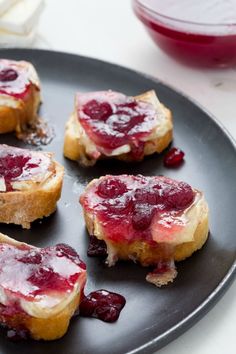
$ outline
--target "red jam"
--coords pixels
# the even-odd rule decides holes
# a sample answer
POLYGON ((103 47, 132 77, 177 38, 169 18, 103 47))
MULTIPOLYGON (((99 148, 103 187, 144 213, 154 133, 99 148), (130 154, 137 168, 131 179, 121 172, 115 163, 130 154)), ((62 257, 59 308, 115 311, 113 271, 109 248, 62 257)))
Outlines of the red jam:
MULTIPOLYGON (((12 316, 14 316, 18 315, 22 316, 22 310, 17 303, 12 303, 11 306, 5 306, 1 304, 0 305, 0 309, 1 329, 5 330, 4 333, 9 340, 14 341, 19 341, 29 339, 30 335, 29 331, 22 325, 17 325, 14 329, 8 326, 9 323, 12 323, 12 316)), ((26 316, 26 314, 23 315, 26 316)))
POLYGON ((151 272, 147 274, 146 279, 149 282, 159 287, 160 287, 169 283, 169 282, 173 282, 173 281, 177 275, 177 271, 173 259, 168 259, 170 260, 164 260, 160 261, 156 264, 155 269, 151 272))
POLYGON ((174 265, 173 260, 172 262, 170 261, 165 261, 167 260, 158 262, 155 268, 152 272, 152 274, 160 275, 164 274, 168 272, 172 269, 174 265))
POLYGON ((86 317, 92 317, 97 318, 105 322, 115 322, 119 317, 120 313, 126 302, 125 298, 121 295, 111 292, 101 289, 103 290, 98 290, 90 293, 87 297, 84 298, 80 304, 79 311, 80 315, 86 317))
MULTIPOLYGON (((4 145, 0 145, 0 179, 3 178, 5 183, 6 189, 6 191, 10 191, 14 190, 11 182, 21 181, 25 181, 37 178, 37 176, 41 176, 47 172, 51 164, 51 158, 39 152, 30 152, 24 149, 17 148, 4 145)), ((4 192, 5 190, 1 190, 4 192)))
MULTIPOLYGON (((14 295, 17 299, 22 298, 32 302, 35 298, 39 299, 47 295, 54 294, 58 292, 63 292, 70 293, 74 288, 75 283, 77 282, 80 275, 84 272, 86 268, 85 264, 81 261, 76 251, 66 244, 59 244, 55 246, 40 249, 35 247, 29 247, 27 246, 19 248, 6 244, 0 244, 0 286, 9 296, 9 301, 14 303, 14 295)), ((0 315, 8 308, 13 308, 9 302, 6 307, 1 311, 0 315)))
POLYGON ((96 216, 101 224, 107 239, 109 239, 115 242, 124 241, 143 240, 152 242, 152 225, 156 219, 165 214, 177 216, 181 215, 191 204, 194 201, 195 193, 187 183, 177 181, 164 177, 145 177, 140 175, 134 176, 120 175, 122 176, 106 176, 98 180, 81 196, 80 201, 85 211, 92 213, 96 216))
POLYGON ((131 148, 131 152, 133 159, 140 160, 143 156, 144 142, 149 136, 152 131, 156 126, 156 114, 155 110, 151 104, 143 101, 138 101, 131 97, 129 97, 117 92, 108 91, 106 92, 97 92, 77 95, 77 108, 78 118, 87 135, 93 141, 100 152, 106 155, 110 155, 116 149, 128 144, 131 148))
POLYGON ((2 69, 0 72, 0 82, 8 82, 15 81, 18 77, 18 73, 14 69, 6 68, 7 69, 2 69))
POLYGON ((163 162, 166 167, 177 167, 181 165, 184 159, 185 153, 181 150, 179 148, 175 148, 175 147, 171 149, 166 153, 166 154, 164 158, 163 162))
POLYGON ((15 61, 13 61, 2 59, 0 62, 0 94, 5 94, 17 98, 23 99, 28 91, 30 84, 29 74, 27 69, 15 61))
POLYGON ((39 117, 37 117, 31 122, 27 124, 22 131, 16 133, 16 135, 18 139, 23 141, 25 144, 37 146, 46 145, 48 145, 52 140, 55 136, 55 132, 53 128, 48 123, 48 122, 43 119, 39 117))

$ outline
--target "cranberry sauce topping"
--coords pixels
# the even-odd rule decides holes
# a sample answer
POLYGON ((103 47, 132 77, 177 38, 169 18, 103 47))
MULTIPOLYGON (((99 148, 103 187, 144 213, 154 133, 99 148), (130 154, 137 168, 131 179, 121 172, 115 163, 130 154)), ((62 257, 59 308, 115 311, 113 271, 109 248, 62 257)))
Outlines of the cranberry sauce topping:
POLYGON ((100 223, 107 238, 113 241, 125 241, 142 240, 151 241, 154 239, 152 233, 152 225, 156 219, 161 219, 162 215, 165 215, 165 219, 168 219, 169 224, 168 228, 172 229, 170 224, 175 222, 175 217, 179 218, 183 213, 192 203, 196 194, 188 184, 183 182, 179 182, 165 177, 145 177, 140 175, 134 176, 120 175, 122 176, 106 176, 101 178, 91 185, 89 189, 82 194, 80 201, 85 211, 92 213, 98 218, 100 223))
POLYGON ((34 119, 34 121, 27 124, 22 131, 16 133, 17 138, 27 144, 37 146, 43 145, 47 145, 52 141, 55 136, 55 132, 53 127, 48 124, 48 122, 43 119, 39 117, 38 117, 34 119))
POLYGON ((120 313, 126 302, 125 298, 121 295, 111 292, 102 289, 92 292, 86 297, 81 302, 79 307, 80 315, 86 317, 94 317, 106 322, 115 322, 119 317, 120 313))
POLYGON ((89 244, 87 252, 87 255, 91 257, 103 257, 107 256, 107 248, 106 243, 102 240, 96 239, 98 238, 92 235, 90 237, 89 244))
POLYGON ((156 125, 156 114, 155 110, 151 104, 143 101, 138 101, 131 97, 116 92, 109 91, 105 92, 97 92, 77 95, 77 105, 78 119, 89 137, 96 145, 99 151, 105 154, 110 155, 116 149, 122 146, 130 144, 132 157, 137 160, 143 158, 143 149, 144 145, 142 141, 146 140, 156 125))
POLYGON ((153 271, 147 274, 146 279, 149 282, 159 287, 160 287, 169 283, 169 282, 173 282, 173 281, 177 275, 177 271, 173 260, 164 261, 161 261, 158 263, 153 271))
POLYGON ((166 154, 163 161, 165 166, 168 167, 177 167, 181 164, 182 164, 185 154, 185 153, 178 148, 174 148, 176 147, 172 148, 166 153, 166 154))
POLYGON ((13 324, 13 316, 21 315, 19 316, 26 318, 27 314, 22 312, 22 310, 16 302, 11 304, 11 306, 5 306, 1 304, 0 305, 0 317, 1 321, 0 328, 4 330, 4 333, 9 340, 15 341, 24 340, 30 338, 30 334, 28 330, 20 323, 20 324, 15 321, 14 326, 14 328, 12 328, 13 324))
POLYGON ((164 260, 166 261, 159 261, 155 268, 152 272, 154 274, 160 275, 168 272, 172 269, 176 267, 175 266, 174 261, 170 261, 164 260))
POLYGON ((13 182, 20 181, 32 180, 41 181, 44 177, 47 172, 52 169, 52 162, 50 157, 46 155, 39 152, 30 152, 24 149, 17 148, 4 145, 0 145, 0 181, 2 178, 5 183, 5 188, 1 186, 0 191, 4 192, 14 190, 13 182))
POLYGON ((11 295, 10 298, 14 301, 14 294, 17 298, 21 297, 29 301, 33 301, 36 295, 38 300, 43 296, 53 294, 60 292, 71 292, 81 273, 84 273, 86 266, 80 259, 76 251, 66 244, 59 244, 55 246, 40 249, 35 247, 29 248, 18 248, 14 246, 5 244, 0 244, 0 287, 4 289, 5 293, 11 295))
POLYGON ((1 61, 0 59, 0 93, 12 96, 16 98, 23 98, 24 96, 27 92, 30 85, 29 75, 27 69, 18 63, 14 61, 11 61, 2 59, 1 61))

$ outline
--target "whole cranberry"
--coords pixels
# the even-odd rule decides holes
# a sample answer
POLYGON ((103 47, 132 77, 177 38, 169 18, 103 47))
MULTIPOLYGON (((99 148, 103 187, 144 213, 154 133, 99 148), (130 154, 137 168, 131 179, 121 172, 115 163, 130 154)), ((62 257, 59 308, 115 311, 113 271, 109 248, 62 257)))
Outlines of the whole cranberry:
POLYGON ((15 81, 18 77, 18 74, 14 69, 10 68, 5 68, 7 69, 2 69, 0 72, 0 81, 3 82, 15 81))
POLYGON ((176 187, 172 188, 166 189, 163 194, 165 199, 165 203, 168 208, 175 209, 182 209, 187 207, 193 202, 194 196, 194 192, 191 187, 187 183, 183 182, 180 182, 177 188, 176 187))
POLYGON ((142 231, 148 229, 148 228, 150 225, 152 220, 153 214, 154 209, 149 205, 147 204, 136 204, 132 218, 132 224, 135 230, 139 230, 142 231))
POLYGON ((167 167, 176 167, 180 165, 183 162, 184 156, 185 155, 183 151, 178 148, 177 148, 173 147, 175 148, 170 149, 167 153, 164 158, 164 165, 167 167))

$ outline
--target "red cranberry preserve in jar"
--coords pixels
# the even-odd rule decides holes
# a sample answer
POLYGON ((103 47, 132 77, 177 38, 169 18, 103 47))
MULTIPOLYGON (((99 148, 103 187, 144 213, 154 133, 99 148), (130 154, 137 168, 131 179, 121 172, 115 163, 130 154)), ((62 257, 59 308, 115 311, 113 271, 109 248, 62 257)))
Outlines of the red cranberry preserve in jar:
POLYGON ((190 64, 208 66, 228 66, 236 64, 236 2, 233 0, 223 1, 225 0, 178 0, 134 0, 133 3, 135 13, 145 26, 148 32, 157 45, 172 57, 190 64))

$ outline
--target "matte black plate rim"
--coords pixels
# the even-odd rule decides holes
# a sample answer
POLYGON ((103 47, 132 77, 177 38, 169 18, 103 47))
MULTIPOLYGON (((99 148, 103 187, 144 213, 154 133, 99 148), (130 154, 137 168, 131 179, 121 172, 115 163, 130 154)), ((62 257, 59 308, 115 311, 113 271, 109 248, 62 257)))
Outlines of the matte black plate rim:
POLYGON ((134 350, 129 352, 129 354, 144 353, 154 353, 157 346, 157 342, 161 343, 161 347, 166 345, 188 330, 195 324, 215 305, 221 298, 233 282, 236 274, 236 260, 226 275, 214 291, 207 297, 205 301, 188 316, 182 321, 178 323, 174 326, 161 335, 134 350))

